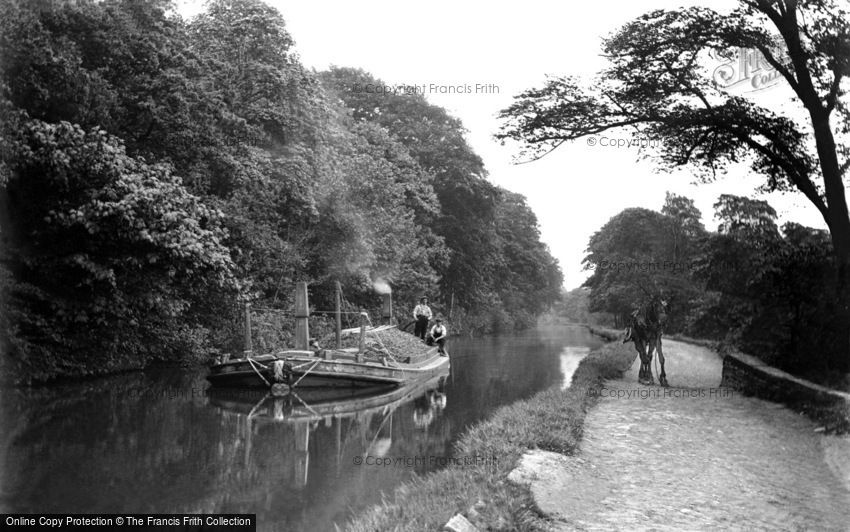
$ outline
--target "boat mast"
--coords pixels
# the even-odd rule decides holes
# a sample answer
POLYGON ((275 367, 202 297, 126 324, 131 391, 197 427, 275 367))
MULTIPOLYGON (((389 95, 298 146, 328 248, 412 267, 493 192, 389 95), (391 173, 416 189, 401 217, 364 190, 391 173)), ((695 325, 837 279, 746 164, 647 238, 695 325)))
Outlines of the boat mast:
POLYGON ((244 307, 244 354, 246 358, 250 357, 252 353, 251 319, 251 310, 250 312, 251 303, 246 303, 244 307))
POLYGON ((335 306, 335 332, 336 348, 340 350, 342 346, 341 335, 342 324, 341 317, 341 285, 339 281, 335 281, 336 291, 335 306))
POLYGON ((307 282, 297 282, 295 292, 295 319, 296 323, 295 334, 295 350, 309 350, 309 312, 307 286, 307 282))
POLYGON ((361 311, 359 316, 360 330, 358 349, 358 352, 356 356, 356 362, 360 363, 363 362, 363 356, 365 352, 366 326, 367 318, 368 316, 364 309, 361 308, 361 311))

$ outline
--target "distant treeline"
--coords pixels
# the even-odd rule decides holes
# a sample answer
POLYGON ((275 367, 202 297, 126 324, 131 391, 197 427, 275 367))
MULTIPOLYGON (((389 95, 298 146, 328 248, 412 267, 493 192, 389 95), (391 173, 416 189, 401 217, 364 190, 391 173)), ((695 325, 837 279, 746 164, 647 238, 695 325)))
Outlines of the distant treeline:
POLYGON ((580 324, 613 327, 616 322, 612 314, 605 312, 590 312, 590 288, 580 287, 569 291, 564 290, 560 299, 553 304, 549 311, 542 316, 539 321, 543 324, 557 324, 561 323, 580 324))
POLYGON ((332 308, 334 281, 341 281, 348 303, 373 309, 379 302, 374 284, 390 283, 396 302, 406 309, 421 295, 428 295, 464 329, 485 332, 497 327, 526 327, 557 298, 563 278, 557 263, 540 239, 536 218, 521 196, 489 184, 483 162, 466 143, 461 122, 416 94, 373 94, 358 88, 383 82, 360 70, 339 67, 318 74, 301 65, 281 14, 257 0, 213 0, 199 16, 185 22, 165 0, 50 1, 0 0, 3 16, 0 22, 0 128, 0 199, 2 326, 11 361, 24 381, 143 367, 156 360, 205 360, 216 353, 237 348, 242 302, 251 301, 258 307, 290 309, 294 281, 309 281, 315 308, 332 308))
POLYGON ((582 315, 582 297, 588 297, 588 312, 610 312, 612 326, 623 326, 636 304, 653 294, 661 294, 668 303, 667 332, 719 340, 725 345, 748 352, 798 374, 809 374, 822 379, 833 375, 838 379, 847 368, 847 358, 841 347, 837 275, 829 233, 792 223, 777 227, 775 210, 766 202, 732 195, 722 195, 714 206, 719 225, 716 232, 706 230, 692 199, 668 193, 661 212, 640 208, 626 209, 611 219, 590 238, 585 265, 594 272, 583 286, 590 288, 589 295, 580 290, 569 293, 555 308, 562 314, 582 315))

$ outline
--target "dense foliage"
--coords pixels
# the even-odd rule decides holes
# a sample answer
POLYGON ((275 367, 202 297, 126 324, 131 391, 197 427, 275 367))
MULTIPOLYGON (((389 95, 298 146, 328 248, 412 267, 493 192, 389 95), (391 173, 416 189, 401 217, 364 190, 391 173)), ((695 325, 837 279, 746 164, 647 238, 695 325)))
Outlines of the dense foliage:
POLYGON ((354 92, 353 82, 371 75, 350 68, 316 74, 300 64, 281 14, 257 0, 212 0, 203 13, 189 21, 179 18, 168 0, 116 0, 71 2, 3 0, 0 27, 0 109, 3 126, 0 147, 2 325, 10 354, 24 381, 142 367, 155 360, 200 359, 235 346, 242 302, 251 301, 258 307, 290 309, 293 282, 308 280, 316 308, 331 308, 333 281, 340 281, 349 304, 371 308, 379 303, 374 284, 388 281, 402 310, 427 293, 439 309, 452 313, 459 329, 487 331, 499 326, 526 326, 558 296, 562 279, 559 267, 540 240, 536 219, 522 197, 488 183, 482 161, 465 142, 463 124, 419 95, 387 96, 354 92))
POLYGON ((582 324, 598 326, 611 326, 614 322, 614 316, 608 313, 600 312, 591 312, 589 303, 591 290, 585 287, 579 287, 569 291, 564 290, 559 300, 553 304, 549 311, 539 319, 541 324, 582 324))
POLYGON ((360 69, 334 68, 321 75, 322 79, 347 106, 356 120, 379 125, 387 130, 407 148, 424 173, 411 183, 415 199, 427 190, 433 190, 439 207, 436 212, 416 213, 428 221, 448 250, 447 260, 436 265, 435 269, 440 276, 442 293, 464 309, 492 309, 470 318, 476 328, 496 328, 516 320, 526 326, 557 297, 562 281, 560 269, 546 247, 540 241, 536 218, 521 196, 496 187, 487 181, 483 162, 464 141, 462 124, 443 109, 429 104, 421 94, 379 94, 362 88, 386 85, 360 69))
POLYGON ((622 325, 636 304, 652 295, 661 295, 668 303, 667 332, 719 340, 725 344, 751 353, 794 372, 812 374, 820 378, 846 371, 846 357, 841 346, 835 266, 828 232, 789 223, 778 229, 775 210, 763 201, 723 194, 714 206, 719 225, 715 232, 706 231, 699 221, 701 216, 691 200, 668 193, 662 212, 643 209, 628 209, 615 216, 590 238, 585 264, 594 271, 585 284, 589 289, 589 311, 613 313, 613 325, 622 325))

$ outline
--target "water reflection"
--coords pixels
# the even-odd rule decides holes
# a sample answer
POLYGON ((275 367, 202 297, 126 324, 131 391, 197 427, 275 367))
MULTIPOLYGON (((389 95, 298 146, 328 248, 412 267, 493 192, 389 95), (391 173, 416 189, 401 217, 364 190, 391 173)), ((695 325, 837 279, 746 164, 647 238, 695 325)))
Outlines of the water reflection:
POLYGON ((565 389, 569 387, 571 382, 572 376, 578 367, 580 362, 590 351, 590 347, 569 346, 565 346, 560 356, 560 368, 563 378, 561 385, 561 389, 565 389))
POLYGON ((334 523, 342 525, 354 512, 381 501, 381 494, 414 476, 445 466, 445 458, 453 455, 452 445, 465 428, 489 415, 494 409, 563 382, 565 346, 592 348, 601 343, 581 328, 547 328, 513 336, 452 340, 452 373, 445 379, 401 392, 354 395, 343 398, 304 394, 297 397, 271 397, 255 392, 208 393, 203 371, 158 370, 45 389, 0 389, 0 512, 256 513, 262 530, 333 530, 334 523), (366 457, 408 458, 390 466, 376 465, 366 457))
POLYGON ((432 424, 437 413, 445 409, 447 402, 446 394, 436 390, 428 390, 426 393, 417 399, 414 405, 415 409, 413 416, 414 424, 418 429, 425 429, 432 424))
POLYGON ((432 421, 437 412, 446 407, 445 394, 441 392, 450 371, 447 366, 443 373, 430 379, 399 388, 368 388, 353 390, 307 390, 279 395, 259 391, 236 389, 209 389, 210 403, 226 412, 242 414, 247 425, 246 436, 246 453, 250 452, 255 432, 259 434, 260 429, 252 430, 255 424, 279 423, 288 425, 294 434, 294 448, 282 450, 283 460, 292 460, 292 488, 305 489, 309 483, 311 434, 319 432, 319 428, 328 428, 333 435, 333 455, 338 474, 346 442, 353 440, 368 441, 363 456, 385 457, 393 445, 393 417, 401 406, 413 401, 413 423, 419 429, 427 428, 430 422, 422 424, 423 416, 427 415, 432 421), (435 399, 442 396, 442 401, 435 399))

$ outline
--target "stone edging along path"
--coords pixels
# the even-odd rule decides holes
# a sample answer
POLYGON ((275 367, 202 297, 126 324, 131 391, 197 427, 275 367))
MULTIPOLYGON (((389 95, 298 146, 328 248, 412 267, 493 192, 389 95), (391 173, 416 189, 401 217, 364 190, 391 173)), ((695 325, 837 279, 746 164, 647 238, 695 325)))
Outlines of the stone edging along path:
POLYGON ((850 394, 830 389, 795 376, 766 364, 756 357, 741 353, 729 353, 724 357, 721 386, 732 388, 745 394, 781 403, 797 411, 802 412, 814 420, 823 424, 826 432, 850 433, 850 394))

